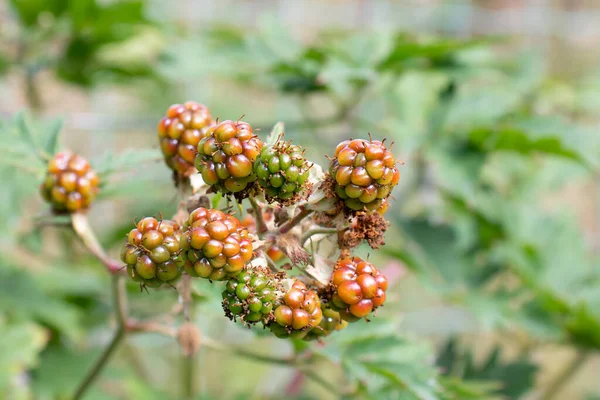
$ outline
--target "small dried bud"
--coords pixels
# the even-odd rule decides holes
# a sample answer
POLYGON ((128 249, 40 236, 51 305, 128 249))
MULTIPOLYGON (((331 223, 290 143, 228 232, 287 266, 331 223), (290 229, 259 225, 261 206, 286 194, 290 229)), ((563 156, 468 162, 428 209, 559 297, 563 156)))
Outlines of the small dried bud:
POLYGON ((289 258, 293 265, 303 264, 307 264, 311 259, 310 254, 302 247, 298 238, 296 235, 290 233, 281 235, 276 238, 276 244, 289 258))

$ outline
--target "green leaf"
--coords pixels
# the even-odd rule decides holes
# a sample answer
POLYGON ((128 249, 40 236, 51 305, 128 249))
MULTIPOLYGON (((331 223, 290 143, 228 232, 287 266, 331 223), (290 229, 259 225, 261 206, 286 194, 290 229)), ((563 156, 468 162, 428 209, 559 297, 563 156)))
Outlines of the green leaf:
POLYGON ((74 308, 59 300, 46 294, 25 270, 18 270, 10 267, 6 261, 0 259, 0 292, 0 309, 5 310, 10 314, 30 318, 48 325, 73 338, 80 335, 79 314, 74 308))
POLYGON ((141 168, 144 163, 162 161, 162 157, 158 150, 150 149, 139 149, 137 150, 126 150, 116 155, 110 151, 106 152, 102 157, 94 163, 98 175, 105 177, 115 172, 124 172, 136 168, 141 168))
POLYGON ((17 131, 21 137, 21 138, 27 145, 31 146, 30 149, 37 149, 38 147, 34 138, 34 133, 33 135, 29 114, 25 111, 20 111, 16 114, 15 119, 17 126, 17 131))
POLYGON ((11 393, 19 391, 19 387, 16 383, 27 370, 35 366, 38 362, 39 354, 46 345, 47 336, 42 328, 30 322, 11 324, 0 314, 0 344, 0 393, 8 398, 12 398, 11 393))
POLYGON ((48 123, 48 127, 45 134, 45 142, 44 149, 47 154, 53 155, 57 152, 58 148, 58 142, 59 136, 63 126, 63 121, 59 118, 48 123))

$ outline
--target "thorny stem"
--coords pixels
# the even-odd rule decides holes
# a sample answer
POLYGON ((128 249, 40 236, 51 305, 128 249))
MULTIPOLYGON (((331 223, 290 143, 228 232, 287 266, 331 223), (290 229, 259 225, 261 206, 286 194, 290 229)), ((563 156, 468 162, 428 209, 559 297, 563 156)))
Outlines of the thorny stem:
POLYGON ((303 207, 304 208, 301 208, 299 213, 295 216, 288 222, 280 227, 278 233, 280 234, 284 234, 288 232, 293 228, 305 218, 313 212, 313 210, 307 209, 303 207))
POLYGON ((122 269, 121 263, 108 257, 104 250, 98 241, 87 219, 87 216, 81 213, 73 213, 71 219, 73 228, 83 243, 90 253, 100 260, 111 274, 118 274, 122 269))
POLYGON ((125 288, 121 276, 113 276, 112 281, 113 305, 117 315, 118 328, 111 341, 102 353, 100 357, 95 363, 77 389, 73 397, 74 400, 81 399, 89 388, 93 384, 116 350, 125 337, 127 329, 126 320, 126 295, 125 288))
POLYGON ((255 219, 257 227, 257 233, 260 235, 264 234, 268 229, 266 225, 262 211, 262 209, 258 204, 255 198, 251 196, 250 195, 249 200, 249 201, 253 209, 255 215, 255 219))
POLYGON ((591 353, 579 350, 575 357, 557 377, 556 379, 552 381, 540 398, 540 400, 550 400, 554 399, 558 395, 565 384, 573 377, 589 358, 590 354, 591 353))
POLYGON ((303 246, 312 236, 320 234, 334 234, 339 232, 339 230, 335 228, 316 228, 306 232, 302 237, 300 242, 303 246))

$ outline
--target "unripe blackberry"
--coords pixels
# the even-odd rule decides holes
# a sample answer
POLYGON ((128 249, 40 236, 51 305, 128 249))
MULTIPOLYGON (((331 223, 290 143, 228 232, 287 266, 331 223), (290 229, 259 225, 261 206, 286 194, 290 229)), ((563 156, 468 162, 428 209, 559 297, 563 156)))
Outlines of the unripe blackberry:
POLYGON ((121 259, 126 265, 128 274, 134 281, 141 282, 145 286, 158 287, 165 283, 172 284, 181 276, 184 261, 180 254, 180 228, 178 224, 170 220, 159 221, 152 217, 146 217, 137 223, 136 228, 132 229, 127 236, 127 241, 123 246, 121 252, 121 259))
POLYGON ((332 274, 331 284, 330 300, 329 304, 332 309, 339 311, 342 318, 347 321, 352 322, 365 317, 384 303, 386 299, 386 292, 388 285, 387 279, 373 264, 358 257, 339 259, 332 274))
POLYGON ((321 323, 323 316, 321 309, 321 303, 317 294, 313 290, 308 290, 302 282, 295 280, 288 292, 278 299, 276 307, 274 311, 274 320, 269 325, 272 332, 279 338, 304 338, 310 331, 321 323))
POLYGON ((222 294, 223 298, 223 307, 226 315, 233 320, 240 318, 244 324, 254 324, 260 322, 266 324, 273 319, 273 309, 275 301, 277 297, 278 281, 270 270, 261 268, 253 268, 242 271, 228 281, 225 289, 222 294))
POLYGON ((259 137, 253 134, 252 126, 244 122, 226 120, 212 127, 207 132, 207 136, 199 141, 197 148, 198 153, 195 159, 195 166, 202 176, 204 182, 214 187, 222 193, 237 193, 242 191, 255 181, 256 177, 253 172, 253 165, 261 151, 263 143, 259 137))
POLYGON ((182 255, 186 261, 184 266, 188 274, 195 277, 207 278, 211 280, 223 280, 233 276, 240 272, 252 258, 253 254, 252 240, 247 229, 243 227, 238 219, 219 210, 200 207, 191 212, 180 239, 180 246, 182 250, 182 255))
POLYGON ((78 155, 66 152, 56 154, 48 164, 46 176, 40 187, 40 191, 43 198, 52 205, 53 209, 58 212, 75 212, 87 209, 99 191, 98 186, 99 180, 96 174, 91 168, 87 160, 78 155))
POLYGON ((211 116, 207 107, 201 104, 193 102, 187 102, 184 104, 175 104, 169 107, 166 116, 161 119, 158 125, 158 134, 160 147, 165 159, 167 165, 180 176, 186 177, 195 172, 194 165, 194 161, 197 151, 197 146, 200 140, 206 136, 207 130, 213 123, 211 116))
POLYGON ((326 306, 322 302, 321 309, 323 314, 323 318, 320 324, 316 327, 308 332, 308 334, 303 339, 308 341, 313 340, 317 340, 328 336, 334 332, 339 331, 344 329, 348 326, 348 322, 341 317, 339 312, 332 309, 326 306))
POLYGON ((390 194, 392 188, 398 184, 400 176, 394 156, 381 141, 355 139, 344 141, 337 146, 334 157, 331 161, 329 172, 335 183, 335 192, 338 197, 343 200, 346 207, 352 210, 362 210, 375 211, 390 194))
POLYGON ((263 149, 255 164, 254 169, 258 182, 265 192, 267 199, 293 201, 297 194, 301 193, 306 187, 306 182, 309 176, 309 170, 311 166, 306 160, 304 156, 304 150, 299 146, 280 140, 274 145, 263 149))

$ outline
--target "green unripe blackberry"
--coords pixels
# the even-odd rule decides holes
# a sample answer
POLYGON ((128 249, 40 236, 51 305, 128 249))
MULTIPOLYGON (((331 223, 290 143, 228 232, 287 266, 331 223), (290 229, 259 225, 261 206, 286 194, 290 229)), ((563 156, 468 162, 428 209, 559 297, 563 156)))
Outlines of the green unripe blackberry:
POLYGON ((270 322, 269 327, 274 334, 280 338, 304 338, 310 331, 321 323, 322 317, 321 304, 318 295, 313 291, 307 289, 303 282, 296 280, 285 294, 278 299, 274 313, 274 321, 270 322))
POLYGON ((348 322, 343 319, 342 318, 339 312, 332 309, 322 303, 321 306, 321 310, 323 314, 323 318, 320 324, 316 327, 309 331, 307 335, 304 338, 304 340, 317 340, 328 336, 334 332, 339 331, 344 329, 348 326, 348 322))
POLYGON ((179 243, 185 263, 184 268, 189 275, 219 281, 234 276, 242 270, 252 258, 253 254, 252 240, 247 229, 233 216, 216 209, 208 209, 200 207, 191 212, 185 225, 179 243))
POLYGON ((158 125, 158 134, 160 147, 167 165, 177 174, 182 177, 186 177, 195 172, 194 165, 194 161, 197 151, 197 146, 200 140, 206 136, 208 127, 214 123, 207 107, 201 104, 193 102, 187 102, 184 104, 175 104, 170 106, 165 117, 161 119, 158 125))
POLYGON ((247 123, 240 121, 234 121, 226 120, 212 127, 207 132, 207 136, 199 141, 195 161, 196 169, 200 172, 205 183, 212 186, 217 190, 223 193, 236 193, 241 192, 257 179, 253 172, 253 165, 261 151, 263 143, 259 137, 253 134, 252 127, 247 123))
POLYGON ((52 160, 48 163, 46 177, 40 187, 40 191, 43 198, 50 203, 53 209, 58 212, 77 212, 87 209, 99 191, 98 186, 99 180, 96 174, 91 168, 87 160, 81 156, 67 152, 56 154, 52 160))
POLYGON ((251 325, 260 322, 266 324, 273 319, 273 309, 275 301, 277 297, 278 283, 272 272, 267 269, 257 268, 253 268, 242 271, 228 281, 225 289, 222 294, 223 298, 223 306, 225 313, 230 319, 235 320, 238 318, 245 324, 251 325))
POLYGON ((121 259, 126 265, 128 275, 135 281, 149 287, 158 287, 165 283, 172 284, 176 282, 181 275, 185 260, 181 256, 179 243, 181 231, 178 224, 169 220, 160 221, 151 217, 146 217, 140 221, 134 229, 129 232, 127 239, 121 250, 121 259))
POLYGON ((254 169, 259 184, 264 190, 267 197, 276 200, 292 200, 306 188, 306 182, 309 176, 309 170, 311 166, 306 160, 304 156, 304 150, 299 146, 280 140, 275 145, 267 147, 263 149, 255 164, 254 169))
POLYGON ((344 203, 347 208, 357 211, 365 209, 369 211, 376 211, 381 205, 382 201, 390 195, 392 188, 398 184, 401 175, 396 165, 396 161, 393 155, 381 141, 356 139, 344 141, 337 146, 334 157, 331 161, 329 169, 330 176, 335 182, 335 193, 344 203))

